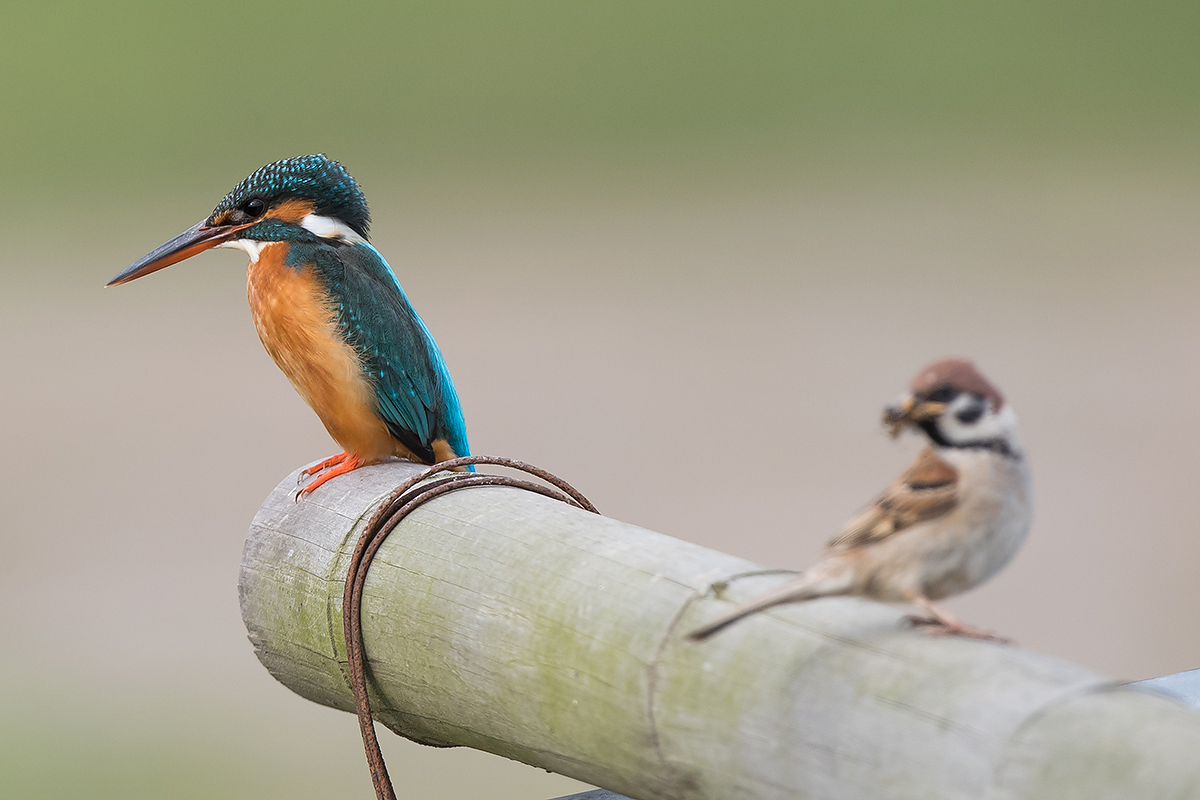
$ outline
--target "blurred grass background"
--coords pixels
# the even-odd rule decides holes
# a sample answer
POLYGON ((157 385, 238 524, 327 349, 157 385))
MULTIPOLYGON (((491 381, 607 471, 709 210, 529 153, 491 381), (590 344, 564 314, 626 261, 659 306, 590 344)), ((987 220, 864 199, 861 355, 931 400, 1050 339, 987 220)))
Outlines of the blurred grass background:
MULTIPOLYGON (((1192 622, 1197 601, 1200 361, 1195 317, 1200 187, 1200 7, 1190 3, 999 4, 842 2, 832 3, 60 3, 9 5, 0 32, 0 203, 6 241, 0 297, 3 527, 0 590, 0 795, 18 797, 371 797, 353 718, 291 697, 255 663, 238 618, 235 585, 241 538, 258 504, 280 476, 334 448, 256 343, 240 288, 241 256, 215 254, 113 292, 99 286, 134 259, 205 215, 231 185, 261 164, 298 153, 324 151, 348 166, 373 202, 375 238, 444 348, 462 394, 475 450, 523 457, 572 479, 610 515, 775 565, 799 567, 913 452, 889 446, 874 426, 879 409, 926 360, 952 353, 975 355, 1015 402, 1033 455, 1040 505, 1032 539, 1011 569, 954 608, 1031 646, 1117 675, 1143 677, 1200 666, 1192 622)), ((411 796, 534 799, 574 791, 575 783, 475 752, 430 750, 389 739, 391 766, 411 796)))
POLYGON ((345 3, 211 3, 191 8, 153 3, 52 3, 9 8, 0 41, 5 158, 0 172, 10 202, 33 199, 102 202, 162 192, 174 197, 207 176, 214 190, 226 188, 225 168, 240 172, 288 153, 327 150, 378 175, 416 177, 438 184, 446 171, 647 168, 684 172, 687 181, 720 179, 779 162, 821 166, 839 180, 873 171, 923 172, 957 162, 1161 159, 1195 170, 1193 139, 1200 113, 1200 56, 1195 45, 1200 9, 1189 3, 965 5, 926 0, 903 4, 881 3, 345 3))

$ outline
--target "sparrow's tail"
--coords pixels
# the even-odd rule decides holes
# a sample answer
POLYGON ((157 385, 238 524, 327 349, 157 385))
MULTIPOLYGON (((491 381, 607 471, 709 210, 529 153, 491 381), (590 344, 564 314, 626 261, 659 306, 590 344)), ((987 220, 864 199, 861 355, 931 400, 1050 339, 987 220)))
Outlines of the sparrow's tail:
POLYGON ((732 610, 688 634, 687 638, 694 641, 702 640, 745 617, 779 604, 802 601, 818 597, 843 594, 849 591, 853 582, 852 571, 844 565, 835 563, 817 564, 807 572, 769 592, 732 610))

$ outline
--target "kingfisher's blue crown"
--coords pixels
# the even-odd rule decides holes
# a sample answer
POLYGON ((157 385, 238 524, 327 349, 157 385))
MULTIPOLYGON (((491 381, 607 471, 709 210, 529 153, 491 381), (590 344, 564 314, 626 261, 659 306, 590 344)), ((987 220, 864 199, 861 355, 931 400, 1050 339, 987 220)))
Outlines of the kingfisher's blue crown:
POLYGON ((261 167, 235 186, 216 207, 208 219, 211 224, 219 215, 241 208, 253 199, 259 199, 269 207, 288 199, 302 199, 314 202, 314 213, 340 220, 364 238, 367 238, 370 219, 366 200, 357 183, 339 163, 320 153, 284 159, 261 167))

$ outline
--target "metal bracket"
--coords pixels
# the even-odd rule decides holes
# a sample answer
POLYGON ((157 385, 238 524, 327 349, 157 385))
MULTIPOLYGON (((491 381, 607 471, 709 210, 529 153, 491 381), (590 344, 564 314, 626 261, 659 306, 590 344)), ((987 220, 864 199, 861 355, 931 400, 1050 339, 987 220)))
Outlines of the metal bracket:
POLYGON ((1200 668, 1187 671, 1131 683, 1130 686, 1147 688, 1173 697, 1194 708, 1200 708, 1200 668))

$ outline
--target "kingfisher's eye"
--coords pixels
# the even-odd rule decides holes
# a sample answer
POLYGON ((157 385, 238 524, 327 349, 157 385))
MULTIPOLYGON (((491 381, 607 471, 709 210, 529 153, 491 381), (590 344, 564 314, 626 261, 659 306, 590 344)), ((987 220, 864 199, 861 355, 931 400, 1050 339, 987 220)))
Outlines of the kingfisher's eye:
POLYGON ((954 399, 958 393, 956 390, 949 386, 943 385, 936 388, 931 392, 926 395, 926 400, 934 402, 944 403, 954 399))
POLYGON ((242 207, 243 211, 247 217, 252 219, 261 216, 265 211, 266 207, 264 202, 261 199, 255 198, 246 202, 242 207))

